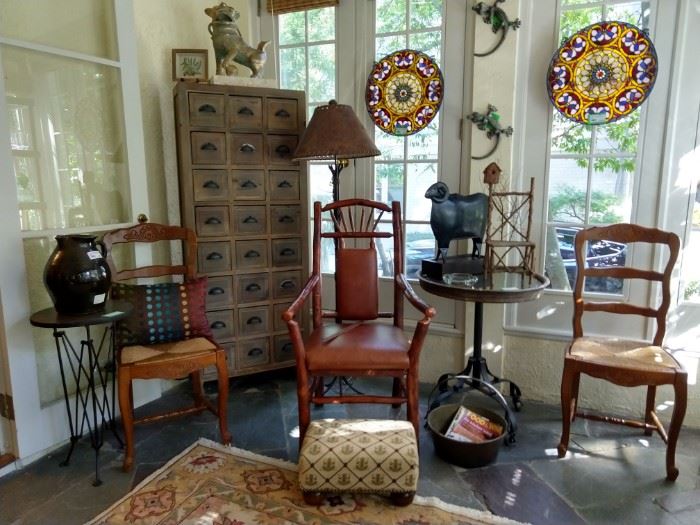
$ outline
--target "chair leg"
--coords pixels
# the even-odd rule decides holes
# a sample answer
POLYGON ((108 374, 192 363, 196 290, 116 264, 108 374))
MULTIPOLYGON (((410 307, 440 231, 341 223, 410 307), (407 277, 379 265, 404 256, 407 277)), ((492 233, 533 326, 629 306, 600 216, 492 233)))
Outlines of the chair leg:
MULTIPOLYGON (((229 384, 228 371, 225 353, 221 351, 217 353, 217 360, 216 364, 217 368, 218 390, 218 415, 221 438, 223 444, 230 444, 232 439, 227 423, 227 408, 229 384)), ((201 389, 201 381, 200 384, 200 391, 201 389)))
POLYGON ((407 418, 412 424, 415 431, 416 439, 419 439, 420 434, 419 415, 418 377, 417 374, 409 374, 406 379, 407 413, 407 418))
POLYGON ((568 449, 571 423, 575 416, 577 402, 578 386, 580 373, 565 361, 564 369, 562 377, 561 390, 562 430, 560 442, 557 448, 558 452, 558 457, 561 458, 565 456, 568 449))
POLYGON ((666 459, 667 480, 674 481, 678 478, 679 471, 675 464, 675 451, 682 423, 685 415, 687 403, 687 374, 684 373, 676 375, 674 385, 674 392, 675 396, 672 416, 669 428, 666 459))
MULTIPOLYGON (((645 424, 650 425, 656 426, 652 414, 655 408, 656 386, 654 385, 649 385, 647 389, 646 405, 645 412, 645 424)), ((644 435, 649 436, 653 434, 653 429, 649 428, 645 428, 644 435)))
MULTIPOLYGON (((304 375, 303 379, 298 377, 297 382, 298 413, 299 423, 299 448, 301 448, 306 431, 310 423, 310 412, 311 394, 308 382, 304 375)), ((322 379, 319 383, 323 384, 322 379)))
POLYGON ((195 406, 200 407, 205 406, 204 397, 204 393, 202 379, 200 370, 196 370, 189 375, 192 386, 193 398, 194 398, 195 406))
POLYGON ((133 425, 133 399, 131 378, 130 373, 128 368, 120 368, 118 375, 118 396, 125 441, 125 454, 123 464, 123 470, 128 473, 133 465, 134 446, 133 425))

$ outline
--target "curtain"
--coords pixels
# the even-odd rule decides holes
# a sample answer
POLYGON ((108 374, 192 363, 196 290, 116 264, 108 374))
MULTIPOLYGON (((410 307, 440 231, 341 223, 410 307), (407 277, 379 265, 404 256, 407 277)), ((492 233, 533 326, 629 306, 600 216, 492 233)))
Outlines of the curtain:
POLYGON ((280 14, 311 9, 334 6, 338 4, 340 0, 267 0, 267 11, 273 14, 280 14))

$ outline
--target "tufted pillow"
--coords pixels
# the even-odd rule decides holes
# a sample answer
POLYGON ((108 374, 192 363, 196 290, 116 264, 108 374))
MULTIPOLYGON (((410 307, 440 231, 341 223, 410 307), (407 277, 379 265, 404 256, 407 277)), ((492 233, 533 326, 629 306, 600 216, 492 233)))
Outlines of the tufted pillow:
POLYGON ((113 299, 129 302, 133 307, 131 315, 116 323, 116 340, 117 348, 135 345, 148 345, 176 341, 203 336, 211 337, 211 331, 206 317, 205 304, 207 285, 207 278, 203 277, 183 283, 166 283, 147 285, 138 285, 119 283, 112 283, 111 294, 113 299))

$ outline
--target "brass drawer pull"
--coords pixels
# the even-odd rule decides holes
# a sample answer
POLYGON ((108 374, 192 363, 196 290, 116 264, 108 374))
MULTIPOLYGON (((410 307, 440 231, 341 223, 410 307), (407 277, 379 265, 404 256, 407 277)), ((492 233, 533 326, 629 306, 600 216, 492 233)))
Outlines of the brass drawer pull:
POLYGON ((247 325, 253 325, 262 324, 262 320, 259 316, 256 316, 249 318, 246 322, 247 325))
POLYGON ((207 180, 202 186, 203 188, 208 189, 220 189, 220 188, 219 184, 212 180, 207 180))
POLYGON ((210 325, 211 330, 212 329, 221 329, 226 327, 226 324, 223 322, 218 320, 214 322, 210 325))
POLYGON ((277 187, 280 188, 290 188, 294 186, 289 182, 286 180, 284 180, 278 184, 277 187))
POLYGON ((199 112, 204 113, 210 113, 214 114, 217 112, 215 107, 210 104, 202 104, 198 109, 199 112))
POLYGON ((283 144, 276 147, 275 152, 280 156, 287 156, 291 154, 291 150, 289 146, 285 144, 283 144))
POLYGON ((247 180, 241 184, 241 188, 249 189, 253 189, 258 187, 258 186, 254 181, 250 180, 247 180))
POLYGON ((241 115, 252 116, 255 114, 254 113, 251 109, 246 106, 244 106, 238 110, 238 114, 241 115))
POLYGON ((216 252, 211 252, 213 253, 209 253, 206 257, 206 260, 219 260, 223 259, 223 257, 220 253, 216 252))
POLYGON ((280 288, 287 290, 290 290, 296 288, 296 286, 293 280, 289 279, 285 280, 280 283, 280 288))
POLYGON ((245 143, 240 146, 239 151, 246 153, 252 153, 256 151, 256 149, 254 145, 247 143, 245 143))
POLYGON ((210 217, 205 220, 205 224, 208 225, 218 225, 222 224, 222 222, 219 218, 215 217, 210 217))
POLYGON ((284 109, 279 109, 275 114, 276 117, 283 118, 288 118, 291 116, 289 112, 284 109))
POLYGON ((254 224, 259 222, 258 219, 251 215, 248 215, 242 222, 245 224, 254 224))
POLYGON ((218 149, 216 145, 210 142, 206 142, 200 146, 200 150, 205 151, 218 151, 218 149))
POLYGON ((249 251, 245 253, 244 258, 256 258, 260 257, 260 253, 258 251, 254 250, 249 250, 249 251))
POLYGON ((263 350, 261 348, 257 347, 256 347, 252 349, 246 354, 250 357, 255 357, 259 356, 263 354, 263 350))
POLYGON ((256 292, 261 290, 261 286, 259 284, 255 283, 250 283, 252 284, 247 285, 245 289, 248 292, 256 292))
POLYGON ((215 288, 211 288, 208 292, 209 295, 221 295, 225 293, 224 289, 220 287, 213 287, 215 288))
POLYGON ((291 256, 296 254, 295 250, 291 248, 284 248, 278 253, 282 256, 291 256))
POLYGON ((279 223, 283 223, 290 224, 295 222, 294 218, 288 215, 281 216, 278 220, 279 223))

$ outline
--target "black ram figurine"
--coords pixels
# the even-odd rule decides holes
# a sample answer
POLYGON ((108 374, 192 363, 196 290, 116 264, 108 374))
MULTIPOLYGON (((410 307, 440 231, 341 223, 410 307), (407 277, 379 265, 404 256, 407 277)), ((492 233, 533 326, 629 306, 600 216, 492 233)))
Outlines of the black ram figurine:
POLYGON ((478 257, 480 253, 480 247, 485 234, 488 210, 488 196, 483 193, 476 193, 466 196, 450 192, 446 184, 442 182, 431 184, 424 196, 432 200, 432 205, 430 222, 432 230, 437 242, 437 251, 435 261, 442 257, 445 262, 450 241, 454 239, 472 239, 473 244, 472 257, 478 257))

